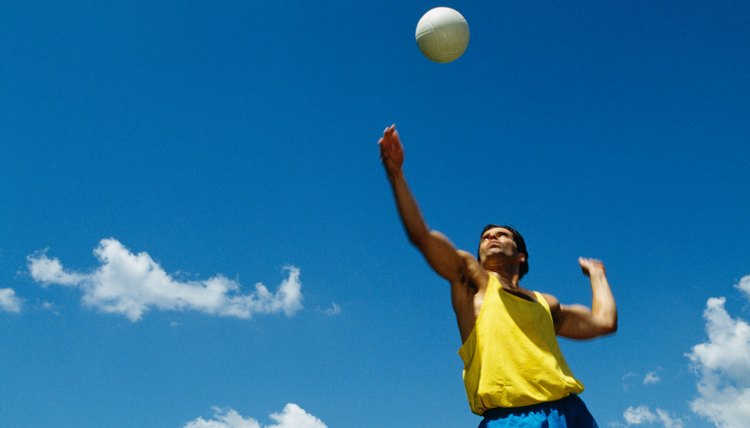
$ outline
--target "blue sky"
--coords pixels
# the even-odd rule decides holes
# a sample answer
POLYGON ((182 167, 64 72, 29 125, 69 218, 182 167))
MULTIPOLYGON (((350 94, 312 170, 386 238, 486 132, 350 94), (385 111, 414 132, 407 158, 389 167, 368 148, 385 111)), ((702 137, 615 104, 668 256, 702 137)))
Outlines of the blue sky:
POLYGON ((750 167, 750 5, 746 2, 593 2, 400 1, 36 2, 8 0, 0 5, 0 356, 0 425, 10 427, 343 427, 476 426, 480 419, 470 413, 461 382, 460 342, 445 283, 432 272, 405 239, 378 156, 376 142, 385 126, 396 122, 406 149, 405 173, 430 226, 448 235, 458 247, 473 250, 482 227, 489 222, 513 224, 527 237, 531 269, 523 285, 556 295, 564 303, 590 303, 589 288, 576 263, 578 255, 603 259, 619 306, 620 328, 615 336, 588 342, 561 341, 569 364, 587 388, 582 397, 603 427, 735 427, 750 414, 750 326, 750 167), (413 39, 416 24, 423 12, 440 5, 457 8, 468 20, 472 40, 464 56, 452 64, 433 64, 420 54, 413 39))

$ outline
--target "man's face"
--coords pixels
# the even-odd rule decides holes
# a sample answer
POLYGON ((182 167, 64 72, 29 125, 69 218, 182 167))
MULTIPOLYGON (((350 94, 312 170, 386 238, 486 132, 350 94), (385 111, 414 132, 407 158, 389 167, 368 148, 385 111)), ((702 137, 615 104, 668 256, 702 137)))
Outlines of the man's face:
POLYGON ((510 230, 502 227, 494 227, 484 232, 481 237, 479 248, 480 261, 484 261, 488 256, 499 255, 506 257, 513 257, 519 255, 516 243, 510 230))

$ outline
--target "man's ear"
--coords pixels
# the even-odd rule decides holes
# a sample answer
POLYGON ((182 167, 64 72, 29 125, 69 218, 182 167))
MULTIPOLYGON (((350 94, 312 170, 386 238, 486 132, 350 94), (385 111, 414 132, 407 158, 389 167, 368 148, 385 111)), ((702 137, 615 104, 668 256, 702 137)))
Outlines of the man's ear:
POLYGON ((526 261, 526 255, 522 253, 519 253, 518 256, 519 263, 522 263, 526 261))

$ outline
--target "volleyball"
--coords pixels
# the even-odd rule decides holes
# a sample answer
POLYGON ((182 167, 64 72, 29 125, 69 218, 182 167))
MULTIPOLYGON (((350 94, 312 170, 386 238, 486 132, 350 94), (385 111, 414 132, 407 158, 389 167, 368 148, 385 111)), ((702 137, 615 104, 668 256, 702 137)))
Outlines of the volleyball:
POLYGON ((469 42, 469 29, 467 21, 458 11, 447 7, 436 7, 425 13, 418 22, 415 34, 417 44, 422 53, 431 60, 440 63, 450 63, 464 54, 469 42))

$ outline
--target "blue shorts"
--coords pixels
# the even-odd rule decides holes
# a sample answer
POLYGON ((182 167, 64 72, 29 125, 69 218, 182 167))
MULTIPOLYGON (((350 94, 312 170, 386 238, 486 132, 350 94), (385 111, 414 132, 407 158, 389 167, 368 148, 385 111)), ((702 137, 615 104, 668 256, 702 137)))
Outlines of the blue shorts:
POLYGON ((598 428, 597 424, 581 399, 575 394, 559 400, 522 407, 508 408, 497 408, 486 411, 483 415, 484 419, 480 424, 479 428, 587 428, 598 428))

